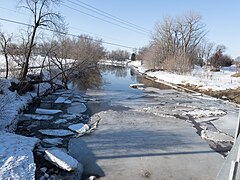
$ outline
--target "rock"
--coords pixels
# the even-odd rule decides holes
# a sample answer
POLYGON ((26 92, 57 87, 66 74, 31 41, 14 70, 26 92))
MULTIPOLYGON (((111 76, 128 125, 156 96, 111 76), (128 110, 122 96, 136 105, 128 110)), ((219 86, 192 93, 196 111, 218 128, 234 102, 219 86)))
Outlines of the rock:
POLYGON ((63 111, 61 110, 49 109, 37 108, 35 113, 40 114, 51 114, 49 115, 54 114, 60 113, 63 111))
POLYGON ((68 121, 65 119, 59 119, 54 122, 55 124, 59 124, 66 123, 68 121))
POLYGON ((71 131, 62 129, 47 129, 45 130, 39 130, 40 133, 45 135, 54 136, 64 137, 65 136, 73 135, 75 134, 71 131))
POLYGON ((83 113, 87 110, 87 106, 86 108, 85 104, 76 102, 74 103, 71 104, 71 105, 67 110, 68 113, 71 114, 76 114, 83 113))
POLYGON ((72 171, 78 168, 78 161, 71 156, 67 154, 60 150, 56 149, 52 150, 46 150, 45 153, 46 153, 44 157, 45 157, 45 159, 52 163, 56 166, 64 170, 68 171, 72 171))
POLYGON ((57 103, 55 104, 60 103, 64 103, 67 99, 67 97, 58 97, 55 101, 54 103, 57 103))
POLYGON ((24 114, 24 117, 35 120, 49 120, 53 119, 53 116, 46 115, 42 115, 30 114, 24 114))
POLYGON ((78 132, 76 133, 82 134, 86 133, 87 130, 89 130, 89 126, 86 124, 80 123, 78 124, 74 124, 69 126, 68 128, 73 131, 78 132))
POLYGON ((43 139, 42 142, 43 143, 50 144, 51 145, 55 145, 55 146, 63 144, 62 141, 64 140, 61 138, 55 138, 51 139, 49 138, 45 138, 47 139, 43 139))

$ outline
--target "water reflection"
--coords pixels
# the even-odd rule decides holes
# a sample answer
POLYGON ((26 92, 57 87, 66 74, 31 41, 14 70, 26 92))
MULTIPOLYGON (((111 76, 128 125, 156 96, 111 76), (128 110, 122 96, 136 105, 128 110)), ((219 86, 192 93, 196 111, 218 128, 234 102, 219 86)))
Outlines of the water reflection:
POLYGON ((90 69, 84 72, 85 73, 80 73, 76 76, 72 78, 71 79, 72 83, 77 87, 77 89, 81 90, 85 90, 89 88, 99 88, 103 83, 103 79, 99 68, 94 68, 96 69, 90 69))
POLYGON ((123 78, 127 76, 128 74, 128 69, 127 67, 119 66, 103 65, 98 66, 100 67, 102 73, 110 73, 116 76, 117 77, 123 77, 123 78))
POLYGON ((96 69, 92 69, 72 79, 72 81, 75 87, 77 86, 77 89, 82 90, 93 89, 97 89, 115 91, 121 91, 130 92, 135 94, 139 94, 141 92, 131 89, 133 88, 129 88, 129 85, 135 83, 141 83, 145 85, 145 87, 153 87, 161 89, 169 89, 169 87, 165 85, 161 84, 145 78, 145 77, 140 75, 136 73, 128 67, 117 66, 105 65, 101 65, 96 69))

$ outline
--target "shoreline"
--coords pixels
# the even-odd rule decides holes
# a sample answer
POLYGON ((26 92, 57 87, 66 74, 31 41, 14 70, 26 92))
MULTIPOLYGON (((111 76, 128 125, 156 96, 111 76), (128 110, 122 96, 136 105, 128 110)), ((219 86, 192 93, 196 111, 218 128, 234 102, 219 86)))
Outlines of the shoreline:
POLYGON ((152 77, 142 72, 135 66, 131 64, 130 63, 130 67, 137 73, 152 81, 163 84, 177 90, 183 91, 191 93, 199 93, 221 100, 231 103, 232 103, 237 106, 240 107, 240 87, 233 89, 219 90, 205 89, 201 89, 199 86, 187 83, 188 84, 177 84, 165 81, 161 79, 155 78, 157 77, 152 77))

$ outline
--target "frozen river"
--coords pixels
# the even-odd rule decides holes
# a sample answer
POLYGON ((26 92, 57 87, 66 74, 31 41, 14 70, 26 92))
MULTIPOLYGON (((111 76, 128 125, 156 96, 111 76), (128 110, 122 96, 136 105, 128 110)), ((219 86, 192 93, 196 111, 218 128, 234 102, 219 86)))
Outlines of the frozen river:
POLYGON ((85 176, 94 175, 106 179, 172 179, 215 179, 216 176, 224 160, 223 156, 231 148, 236 121, 238 112, 236 106, 216 99, 198 94, 190 94, 173 90, 148 81, 142 77, 132 75, 130 68, 116 68, 112 69, 106 69, 101 72, 105 83, 97 88, 88 88, 85 93, 91 100, 86 103, 93 118, 91 124, 96 119, 100 120, 98 129, 90 135, 79 138, 74 138, 70 139, 68 148, 70 155, 83 164, 85 176), (128 88, 130 83, 142 83, 146 84, 146 88, 142 90, 128 88))

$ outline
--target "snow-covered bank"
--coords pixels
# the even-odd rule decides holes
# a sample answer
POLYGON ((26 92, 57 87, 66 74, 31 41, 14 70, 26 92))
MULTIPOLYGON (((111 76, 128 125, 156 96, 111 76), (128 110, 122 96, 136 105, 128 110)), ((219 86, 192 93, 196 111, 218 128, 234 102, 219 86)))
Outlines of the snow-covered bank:
POLYGON ((99 63, 100 65, 104 65, 119 66, 125 66, 132 61, 128 60, 122 61, 113 60, 110 60, 102 59, 104 60, 100 60, 99 63))
POLYGON ((156 78, 170 83, 176 84, 180 84, 185 85, 189 84, 197 86, 201 89, 222 90, 231 89, 235 89, 240 87, 240 78, 236 77, 234 77, 230 76, 234 74, 238 71, 240 71, 240 69, 236 68, 237 67, 222 68, 220 72, 211 72, 206 69, 198 67, 197 67, 190 73, 186 75, 180 75, 175 73, 171 73, 163 71, 159 71, 151 72, 152 71, 145 72, 148 70, 142 66, 140 61, 134 61, 130 63, 130 64, 136 68, 136 70, 140 72, 140 73, 144 73, 150 77, 156 78))
POLYGON ((32 153, 32 151, 35 145, 38 141, 38 139, 36 138, 26 137, 14 134, 8 133, 0 132, 0 145, 1 143, 0 150, 0 179, 18 180, 27 179, 35 179, 35 171, 36 167, 32 153))
MULTIPOLYGON (((6 131, 12 131, 17 123, 18 115, 20 111, 26 107, 27 103, 31 102, 33 97, 37 95, 36 92, 28 93, 23 96, 19 96, 16 91, 14 93, 8 89, 10 86, 12 80, 0 79, 0 145, 1 143, 0 150, 0 179, 12 179, 16 180, 25 179, 34 179, 36 166, 35 165, 32 151, 35 145, 39 140, 35 138, 30 138, 14 134, 9 133, 6 131)), ((42 92, 51 86, 47 84, 41 84, 40 89, 42 92)))

